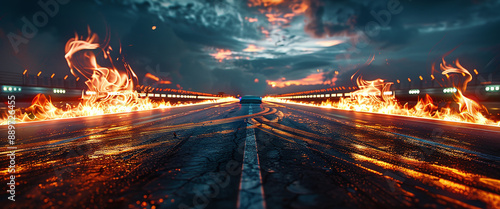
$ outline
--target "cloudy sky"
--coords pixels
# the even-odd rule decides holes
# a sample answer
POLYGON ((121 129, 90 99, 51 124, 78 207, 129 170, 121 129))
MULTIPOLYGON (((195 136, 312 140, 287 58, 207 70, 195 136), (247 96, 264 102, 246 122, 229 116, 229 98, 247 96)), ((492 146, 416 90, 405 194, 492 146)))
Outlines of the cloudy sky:
POLYGON ((500 66, 500 0, 474 0, 379 0, 251 0, 247 1, 229 0, 87 0, 28 0, 24 1, 2 1, 0 8, 0 53, 1 71, 22 72, 27 69, 31 72, 43 71, 47 75, 54 73, 62 77, 70 72, 64 56, 65 43, 77 33, 86 36, 88 27, 103 40, 108 38, 116 54, 122 48, 121 53, 140 78, 141 84, 160 85, 144 76, 148 73, 173 84, 160 84, 166 87, 213 93, 221 91, 234 94, 258 94, 281 93, 340 86, 352 86, 351 75, 358 71, 367 79, 383 78, 389 81, 415 79, 421 75, 426 78, 432 74, 431 66, 445 55, 448 61, 459 59, 463 66, 470 70, 476 69, 482 74, 499 73, 500 66))

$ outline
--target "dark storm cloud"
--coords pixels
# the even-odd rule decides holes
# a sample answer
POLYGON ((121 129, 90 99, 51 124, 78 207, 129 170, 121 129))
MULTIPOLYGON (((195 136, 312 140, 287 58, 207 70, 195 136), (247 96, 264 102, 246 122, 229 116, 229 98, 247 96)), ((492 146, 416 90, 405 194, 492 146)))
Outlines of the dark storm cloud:
POLYGON ((367 27, 374 23, 380 27, 372 30, 380 30, 377 34, 369 37, 370 43, 378 46, 382 49, 393 47, 403 47, 419 34, 420 30, 437 28, 441 27, 452 28, 459 28, 466 27, 477 24, 483 24, 491 21, 498 20, 500 5, 497 1, 476 1, 464 0, 454 1, 450 0, 440 1, 398 1, 394 0, 382 1, 327 1, 311 0, 309 10, 305 13, 306 19, 305 31, 314 37, 319 38, 343 35, 350 36, 361 32, 366 33, 367 27), (395 13, 390 12, 391 3, 398 5, 392 8, 397 8, 395 13))
MULTIPOLYGON (((175 1, 167 5, 157 2, 148 3, 150 12, 156 15, 172 27, 179 37, 185 41, 197 43, 206 46, 210 46, 222 48, 242 48, 241 43, 234 38, 242 38, 259 39, 262 35, 250 24, 244 20, 244 17, 235 5, 231 5, 225 1, 208 1, 194 1, 196 2, 175 1)), ((136 5, 144 5, 143 1, 130 1, 129 4, 136 5)))
MULTIPOLYGON (((165 1, 143 0, 128 0, 72 1, 60 7, 56 15, 49 20, 28 43, 19 45, 19 52, 15 53, 7 37, 9 33, 22 34, 23 17, 30 18, 41 9, 36 0, 3 2, 0 8, 0 54, 3 67, 2 71, 21 71, 26 68, 32 73, 42 70, 44 74, 55 73, 59 75, 68 74, 69 70, 64 59, 64 43, 75 34, 86 35, 87 25, 103 39, 108 31, 116 54, 121 43, 123 55, 140 77, 149 72, 169 80, 185 89, 210 92, 224 91, 242 94, 248 93, 255 94, 304 90, 324 87, 322 85, 292 86, 281 89, 271 88, 264 81, 285 78, 289 80, 305 78, 320 69, 324 74, 324 80, 332 80, 335 70, 340 72, 337 84, 351 84, 350 76, 359 69, 367 79, 376 76, 391 80, 429 74, 432 63, 439 62, 442 55, 453 48, 459 46, 447 59, 461 58, 467 67, 487 73, 499 71, 500 57, 498 57, 500 45, 497 36, 500 32, 500 1, 446 0, 442 1, 412 0, 383 0, 379 1, 365 0, 303 0, 308 8, 282 24, 270 24, 266 16, 266 8, 248 6, 246 1, 206 0, 165 1), (402 10, 387 16, 389 2, 399 2, 402 10), (222 49, 231 51, 227 59, 218 60, 211 55, 222 49), (252 44, 260 49, 251 53, 243 51, 252 44), (338 45, 321 45, 320 41, 340 41, 338 45), (375 60, 370 66, 363 65, 374 56, 375 60), (252 22, 247 18, 256 18, 252 22)), ((272 11, 289 11, 293 3, 303 1, 285 1, 272 11)))
POLYGON ((192 43, 186 42, 179 38, 171 28, 167 27, 159 27, 153 31, 143 24, 146 20, 140 20, 131 28, 131 32, 127 34, 123 37, 123 42, 130 44, 124 48, 123 52, 130 63, 141 77, 148 72, 156 75, 166 80, 170 80, 174 84, 180 84, 183 88, 190 89, 211 89, 211 79, 210 70, 202 63, 197 60, 197 56, 195 56, 190 48, 192 48, 192 43), (142 31, 140 34, 134 31, 142 31))
POLYGON ((331 63, 332 62, 317 60, 319 61, 303 61, 295 63, 292 65, 292 69, 295 70, 300 70, 307 69, 318 68, 330 65, 331 63))
POLYGON ((247 72, 252 73, 256 73, 264 75, 270 80, 275 80, 284 77, 288 79, 299 79, 305 77, 311 73, 311 70, 330 68, 332 66, 332 62, 328 60, 318 57, 311 55, 302 55, 293 57, 285 56, 278 58, 269 59, 247 60, 240 60, 235 62, 235 66, 244 66, 247 72))
POLYGON ((252 74, 246 73, 239 70, 235 70, 213 69, 214 81, 214 88, 219 89, 225 89, 226 93, 237 95, 249 94, 258 95, 262 93, 265 89, 267 85, 262 77, 258 75, 256 76, 252 74), (259 79, 259 82, 254 82, 255 78, 259 79))
MULTIPOLYGON (((201 53, 206 46, 237 46, 237 42, 224 36, 213 34, 214 29, 205 29, 189 26, 191 31, 183 32, 186 22, 172 20, 162 21, 150 13, 148 4, 138 4, 133 7, 107 2, 101 2, 97 4, 90 2, 74 1, 60 7, 58 14, 44 27, 40 28, 36 36, 27 44, 22 44, 19 53, 14 53, 7 39, 2 37, 2 53, 5 60, 4 64, 8 69, 19 72, 28 69, 31 74, 43 71, 43 75, 49 75, 55 72, 59 77, 70 73, 64 57, 64 44, 76 33, 86 36, 87 25, 100 36, 101 41, 110 34, 111 45, 114 49, 123 48, 122 52, 137 74, 142 77, 148 72, 158 74, 166 79, 172 80, 174 84, 168 87, 175 88, 175 84, 180 84, 182 88, 203 91, 212 90, 212 80, 213 76, 209 67, 201 61, 208 56, 201 53), (151 30, 152 25, 157 25, 157 30, 151 30), (16 57, 11 59, 5 59, 6 57, 16 57), (187 34, 193 34, 190 38, 187 34)), ((18 21, 7 22, 6 27, 2 27, 3 34, 12 31, 19 33, 16 29, 22 26, 21 17, 31 15, 40 9, 35 1, 31 4, 25 4, 14 3, 8 6, 14 11, 18 10, 24 13, 8 13, 8 17, 18 21)), ((228 25, 220 25, 224 27, 228 25)))
POLYGON ((416 29, 411 29, 405 28, 402 24, 395 16, 399 15, 404 9, 404 5, 399 1, 388 9, 387 3, 392 0, 386 1, 327 1, 311 0, 309 9, 306 13, 306 24, 304 30, 316 38, 340 36, 346 36, 356 40, 356 36, 361 34, 367 36, 371 44, 375 44, 382 48, 397 47, 409 42, 418 32, 416 29), (376 35, 372 35, 368 30, 377 30, 376 35))
MULTIPOLYGON (((309 5, 309 9, 305 13, 307 20, 305 27, 305 31, 309 33, 313 36, 317 38, 321 38, 327 36, 331 36, 345 34, 351 34, 354 24, 349 20, 352 20, 353 14, 348 14, 350 13, 348 10, 341 7, 332 8, 331 10, 326 12, 328 15, 325 15, 325 11, 327 9, 324 2, 317 0, 311 0, 309 5), (325 21, 325 16, 327 16, 328 21, 325 21)), ((341 1, 340 4, 344 4, 341 1)))
POLYGON ((472 1, 468 0, 445 0, 441 1, 424 0, 420 1, 415 1, 407 2, 403 1, 403 6, 407 5, 401 14, 403 21, 407 24, 430 24, 430 25, 442 23, 447 23, 464 25, 478 21, 496 19, 498 19, 498 14, 499 2, 496 0, 472 1))

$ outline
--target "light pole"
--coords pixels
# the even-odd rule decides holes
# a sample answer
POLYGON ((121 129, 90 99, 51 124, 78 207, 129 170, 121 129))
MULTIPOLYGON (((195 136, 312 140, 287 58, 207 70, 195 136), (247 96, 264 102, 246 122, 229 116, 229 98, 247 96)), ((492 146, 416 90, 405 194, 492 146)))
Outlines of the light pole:
POLYGON ((50 78, 50 84, 52 87, 56 86, 54 84, 54 79, 55 73, 53 73, 50 78))
POLYGON ((476 76, 474 78, 474 85, 476 85, 477 87, 478 83, 478 72, 475 68, 474 71, 474 72, 476 76))
POLYGON ((23 73, 23 85, 27 85, 27 82, 28 78, 27 80, 28 75, 27 70, 26 68, 23 73))
POLYGON ((39 71, 38 75, 37 73, 37 79, 36 77, 37 82, 36 85, 39 86, 40 86, 40 76, 42 72, 43 71, 39 71))
POLYGON ((68 84, 67 86, 67 81, 68 75, 66 75, 63 80, 63 84, 64 88, 67 88, 68 84))
POLYGON ((75 87, 78 88, 79 86, 79 82, 80 78, 78 76, 75 81, 75 87))

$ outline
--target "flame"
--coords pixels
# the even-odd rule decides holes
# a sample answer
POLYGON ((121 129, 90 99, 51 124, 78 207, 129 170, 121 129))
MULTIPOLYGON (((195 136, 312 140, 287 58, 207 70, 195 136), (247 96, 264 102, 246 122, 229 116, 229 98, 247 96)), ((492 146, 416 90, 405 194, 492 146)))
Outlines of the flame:
POLYGON ((172 84, 172 82, 167 80, 161 80, 160 79, 159 84, 172 84))
POLYGON ((160 81, 160 79, 156 76, 150 73, 148 73, 144 76, 146 77, 156 81, 160 81))
POLYGON ((454 67, 450 64, 447 64, 444 58, 440 66, 443 75, 457 74, 461 74, 465 77, 465 81, 460 81, 463 79, 457 79, 451 80, 454 86, 457 90, 453 96, 455 100, 459 106, 460 113, 460 117, 465 118, 466 121, 485 124, 489 121, 482 113, 482 111, 487 112, 486 108, 473 100, 464 96, 462 92, 466 92, 467 85, 472 79, 472 75, 464 67, 460 65, 458 58, 454 63, 456 67, 454 67))
MULTIPOLYGON (((346 110, 387 114, 414 117, 419 117, 450 121, 500 126, 500 121, 494 121, 486 117, 487 112, 486 108, 463 94, 467 87, 468 82, 472 81, 472 75, 456 60, 453 65, 446 63, 443 57, 440 67, 443 73, 457 90, 453 95, 455 103, 458 104, 459 109, 448 107, 439 108, 427 94, 419 100, 416 105, 410 108, 408 104, 400 104, 390 90, 392 83, 379 79, 367 81, 362 79, 362 75, 357 77, 356 82, 359 89, 350 93, 350 97, 341 97, 338 102, 328 100, 319 104, 290 101, 290 100, 273 97, 265 97, 264 100, 285 103, 290 103, 327 108, 332 108, 346 110)), ((283 86, 283 84, 276 81, 268 82, 271 85, 279 85, 283 86)), ((355 73, 352 78, 356 77, 355 73)))
POLYGON ((166 80, 162 80, 158 77, 150 73, 148 73, 144 76, 147 78, 149 78, 155 81, 160 84, 170 84, 173 82, 166 80))
POLYGON ((98 42, 98 34, 92 33, 89 28, 87 40, 79 39, 77 34, 67 42, 65 49, 66 53, 65 57, 73 75, 78 78, 80 74, 87 79, 86 84, 88 91, 96 92, 96 94, 88 95, 82 95, 82 105, 85 107, 91 107, 106 113, 116 112, 115 107, 126 108, 121 111, 129 111, 141 109, 150 108, 151 103, 138 98, 138 94, 134 89, 134 83, 137 83, 137 77, 128 64, 124 61, 123 66, 125 73, 119 71, 113 64, 112 58, 110 56, 111 47, 107 46, 107 40, 102 47, 98 42), (111 67, 105 67, 98 64, 93 49, 100 49, 103 53, 104 58, 109 60, 111 67), (149 106, 144 107, 143 105, 149 106))
MULTIPOLYGON (((81 102, 76 106, 67 105, 63 108, 59 108, 53 105, 50 99, 43 94, 39 94, 35 96, 30 107, 23 110, 19 109, 15 110, 17 122, 26 122, 97 115, 153 109, 156 108, 169 108, 173 106, 168 102, 163 101, 158 102, 150 100, 148 97, 142 98, 134 88, 137 84, 137 76, 128 64, 124 62, 120 69, 115 66, 110 55, 112 48, 107 45, 109 40, 105 40, 103 45, 99 44, 97 34, 92 33, 89 28, 87 39, 80 38, 77 34, 67 42, 65 49, 66 52, 65 57, 71 73, 78 78, 86 78, 85 84, 87 87, 85 91, 87 93, 81 95, 81 102), (94 51, 99 50, 102 52, 104 59, 108 61, 109 68, 98 64, 94 51)), ((196 104, 219 102, 225 102, 234 100, 234 98, 225 98, 216 100, 207 100, 196 104)), ((162 81, 157 77, 151 74, 146 74, 146 77, 165 83, 170 83, 170 81, 162 81)), ((0 119, 0 124, 8 124, 7 117, 0 119)), ((174 106, 179 106, 194 105, 191 103, 186 104, 177 104, 174 106)))

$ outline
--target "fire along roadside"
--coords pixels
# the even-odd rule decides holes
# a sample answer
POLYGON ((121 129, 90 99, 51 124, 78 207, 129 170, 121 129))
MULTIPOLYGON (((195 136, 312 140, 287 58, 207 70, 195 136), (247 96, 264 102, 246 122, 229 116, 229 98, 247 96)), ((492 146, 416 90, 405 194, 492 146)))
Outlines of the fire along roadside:
POLYGON ((9 146, 7 147, 9 151, 7 155, 9 162, 8 172, 10 175, 7 185, 8 189, 7 192, 11 195, 7 198, 12 201, 15 201, 15 197, 16 181, 15 177, 16 171, 16 162, 15 160, 17 147, 14 146, 16 138, 15 132, 16 134, 15 127, 16 120, 15 111, 15 95, 9 95, 8 98, 8 144, 9 146))
POLYGON ((51 18, 55 17, 58 13, 61 5, 67 4, 71 0, 39 0, 38 3, 42 10, 35 12, 32 17, 32 22, 25 16, 22 17, 21 20, 24 24, 21 28, 21 34, 18 34, 11 32, 7 35, 9 41, 16 55, 19 51, 19 46, 22 44, 28 44, 29 40, 33 38, 37 35, 39 28, 45 27, 49 21, 49 17, 51 18))

